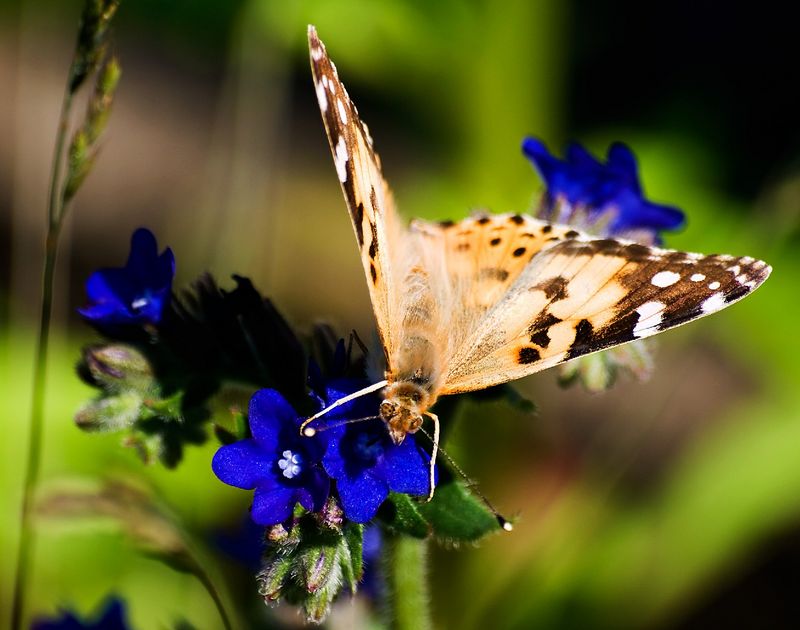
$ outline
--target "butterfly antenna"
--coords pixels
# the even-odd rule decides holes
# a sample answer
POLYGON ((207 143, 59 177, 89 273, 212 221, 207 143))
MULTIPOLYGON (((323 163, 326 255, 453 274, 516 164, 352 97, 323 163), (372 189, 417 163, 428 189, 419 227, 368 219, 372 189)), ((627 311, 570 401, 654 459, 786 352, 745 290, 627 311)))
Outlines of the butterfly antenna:
POLYGON ((461 467, 456 463, 442 447, 438 445, 438 435, 435 440, 421 427, 420 430, 434 445, 435 451, 439 452, 453 469, 462 477, 465 482, 468 489, 476 495, 493 515, 502 529, 508 532, 513 531, 513 524, 500 513, 479 489, 477 483, 468 477, 461 467))
POLYGON ((353 400, 369 394, 384 388, 389 382, 384 380, 345 396, 337 400, 316 414, 305 420, 300 427, 300 434, 309 437, 313 436, 317 431, 315 428, 306 426, 315 420, 328 413, 332 410, 353 400))

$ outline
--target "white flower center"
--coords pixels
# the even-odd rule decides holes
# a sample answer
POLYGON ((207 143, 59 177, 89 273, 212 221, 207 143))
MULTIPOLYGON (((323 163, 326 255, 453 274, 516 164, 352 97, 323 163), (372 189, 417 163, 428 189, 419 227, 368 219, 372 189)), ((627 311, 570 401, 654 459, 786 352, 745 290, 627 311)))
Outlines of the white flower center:
POLYGON ((283 458, 278 461, 278 465, 281 470, 284 477, 291 479, 299 475, 302 471, 303 460, 300 454, 296 454, 289 450, 285 450, 282 454, 283 458))

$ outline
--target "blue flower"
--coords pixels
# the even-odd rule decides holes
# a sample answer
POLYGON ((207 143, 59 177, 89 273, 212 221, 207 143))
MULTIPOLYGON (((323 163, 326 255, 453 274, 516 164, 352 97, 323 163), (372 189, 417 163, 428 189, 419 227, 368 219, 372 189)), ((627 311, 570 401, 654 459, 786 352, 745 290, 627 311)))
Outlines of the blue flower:
POLYGON ((257 524, 268 526, 286 521, 292 514, 297 503, 310 511, 320 511, 328 497, 330 482, 320 464, 325 448, 324 432, 312 438, 300 436, 299 427, 303 420, 279 392, 269 389, 264 389, 255 393, 250 402, 249 421, 252 438, 221 447, 213 457, 212 468, 217 477, 226 484, 245 489, 256 489, 250 515, 257 524))
MULTIPOLYGON (((417 445, 412 434, 400 445, 394 444, 383 421, 376 417, 369 420, 333 428, 323 460, 325 471, 335 480, 342 507, 347 518, 358 523, 365 523, 372 519, 390 491, 416 495, 426 495, 429 489, 429 458, 417 445)), ((350 418, 377 416, 378 402, 375 396, 360 398, 344 406, 345 410, 356 402, 360 408, 351 408, 343 414, 350 418)), ((362 387, 363 383, 341 381, 329 383, 326 398, 328 404, 362 387)))
POLYGON ((652 244, 660 242, 660 231, 681 228, 685 221, 684 213, 677 208, 656 204, 645 199, 639 179, 635 156, 627 146, 616 142, 609 147, 605 164, 600 162, 580 145, 572 144, 567 148, 566 157, 563 161, 550 154, 543 142, 534 138, 526 138, 522 146, 524 154, 531 160, 548 187, 540 217, 556 222, 574 224, 600 236, 621 236, 652 244))
POLYGON ((98 613, 94 615, 94 619, 84 621, 70 611, 62 609, 59 617, 55 619, 42 619, 34 620, 31 625, 31 630, 125 630, 129 628, 126 618, 124 602, 118 598, 112 597, 107 599, 98 613))
POLYGON ((100 269, 91 275, 85 285, 90 305, 78 311, 92 323, 99 325, 151 324, 158 324, 170 297, 173 278, 175 273, 175 258, 169 247, 159 256, 155 236, 148 230, 140 227, 132 236, 130 253, 125 267, 100 269))

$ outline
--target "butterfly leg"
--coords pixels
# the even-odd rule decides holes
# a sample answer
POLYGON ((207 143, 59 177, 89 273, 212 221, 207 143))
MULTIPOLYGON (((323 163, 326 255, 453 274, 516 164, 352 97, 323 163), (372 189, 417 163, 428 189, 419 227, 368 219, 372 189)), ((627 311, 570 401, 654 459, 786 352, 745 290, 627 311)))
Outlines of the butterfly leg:
POLYGON ((434 434, 432 442, 432 450, 429 473, 430 483, 429 495, 426 501, 430 501, 434 497, 435 483, 435 478, 434 474, 435 468, 435 464, 439 448, 440 432, 440 424, 438 416, 430 412, 425 412, 426 415, 431 418, 434 424, 434 434))

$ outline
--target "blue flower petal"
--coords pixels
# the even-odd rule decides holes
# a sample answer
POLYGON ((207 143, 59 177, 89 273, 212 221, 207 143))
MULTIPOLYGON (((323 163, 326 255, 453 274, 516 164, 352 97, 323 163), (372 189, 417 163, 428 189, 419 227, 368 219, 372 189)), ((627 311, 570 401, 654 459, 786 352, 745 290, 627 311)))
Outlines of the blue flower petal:
POLYGON ((291 488, 277 486, 269 489, 258 487, 255 492, 251 512, 251 516, 256 523, 266 526, 274 525, 285 521, 292 515, 295 504, 295 491, 291 488))
MULTIPOLYGON (((251 434, 263 449, 277 449, 280 435, 284 426, 289 423, 296 426, 297 414, 292 407, 280 393, 272 389, 263 389, 256 392, 250 400, 248 417, 251 434)), ((298 428, 296 437, 300 437, 298 428)))
POLYGON ((375 478, 369 472, 358 476, 350 477, 345 476, 337 479, 337 487, 345 515, 351 520, 358 523, 365 523, 372 519, 380 506, 388 495, 389 487, 385 481, 375 478))
POLYGON ((625 236, 629 233, 638 233, 645 242, 659 243, 661 231, 676 229, 684 224, 684 215, 679 209, 655 204, 644 198, 635 157, 631 150, 622 143, 614 143, 609 147, 605 164, 598 160, 578 144, 572 144, 567 148, 565 160, 556 159, 539 139, 528 138, 523 141, 523 152, 531 160, 545 182, 547 189, 541 217, 569 223, 576 220, 585 222, 578 226, 591 232, 594 225, 599 226, 593 233, 599 236, 625 236), (554 207, 558 207, 558 216, 553 216, 554 207))
POLYGON ((430 488, 429 458, 423 456, 413 437, 409 435, 402 444, 386 450, 381 465, 381 474, 393 492, 417 495, 427 495, 430 488))
POLYGON ((244 440, 219 447, 212 460, 212 470, 220 480, 229 485, 244 489, 254 489, 258 484, 274 480, 275 476, 273 469, 274 462, 255 440, 244 440))
POLYGON ((154 235, 146 229, 139 229, 132 236, 130 253, 125 267, 102 269, 92 274, 85 285, 90 304, 78 311, 95 325, 156 324, 160 322, 165 307, 171 296, 172 281, 175 273, 175 258, 169 247, 159 256, 154 235))
POLYGON ((34 620, 31 625, 31 630, 125 630, 129 628, 126 618, 126 611, 124 602, 117 597, 111 597, 104 602, 100 611, 95 614, 89 619, 84 620, 68 610, 62 610, 60 617, 53 619, 42 618, 34 620))

